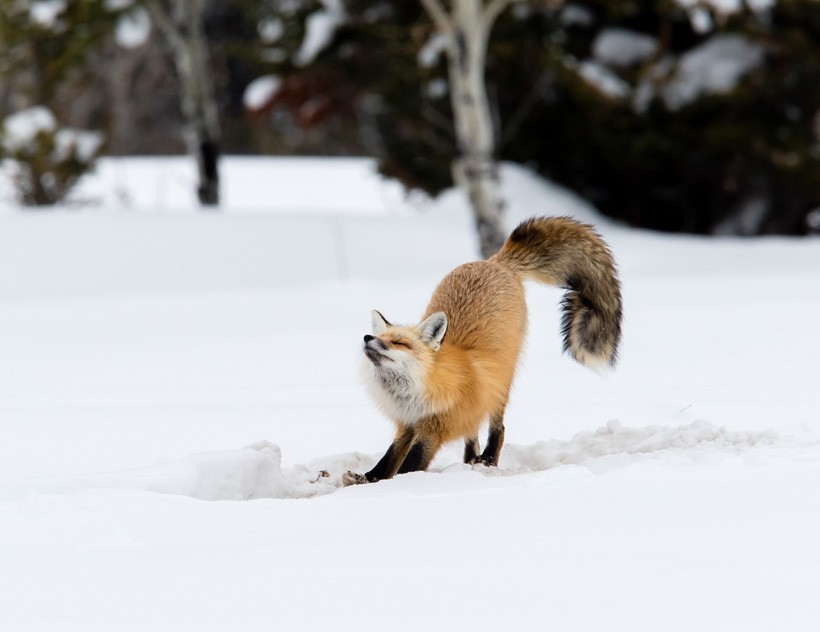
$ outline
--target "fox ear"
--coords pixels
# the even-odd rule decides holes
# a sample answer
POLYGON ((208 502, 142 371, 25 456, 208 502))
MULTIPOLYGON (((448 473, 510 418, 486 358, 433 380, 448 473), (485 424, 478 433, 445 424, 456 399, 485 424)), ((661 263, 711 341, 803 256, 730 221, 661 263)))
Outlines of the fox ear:
POLYGON ((448 324, 448 318, 444 312, 439 311, 434 313, 427 318, 423 322, 419 324, 418 329, 423 340, 436 351, 439 349, 446 332, 448 324))
POLYGON ((371 314, 372 320, 372 326, 373 334, 378 336, 387 327, 392 325, 388 322, 380 312, 376 310, 372 310, 371 314))

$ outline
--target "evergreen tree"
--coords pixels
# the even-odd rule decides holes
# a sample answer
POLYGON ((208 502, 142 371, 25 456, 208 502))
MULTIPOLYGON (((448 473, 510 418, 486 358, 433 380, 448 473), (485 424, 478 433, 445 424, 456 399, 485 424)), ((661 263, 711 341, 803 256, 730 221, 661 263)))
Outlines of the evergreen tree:
MULTIPOLYGON (((575 189, 606 213, 636 225, 663 230, 705 233, 805 233, 808 214, 820 204, 820 160, 816 120, 820 105, 820 4, 807 0, 781 0, 768 9, 754 11, 746 7, 727 15, 705 2, 688 12, 677 4, 652 0, 619 4, 592 0, 572 6, 576 17, 567 20, 568 7, 545 19, 553 44, 540 58, 550 76, 541 93, 517 125, 527 133, 506 133, 502 156, 532 164, 546 175, 575 189)), ((499 85, 500 110, 516 110, 521 102, 508 85, 499 85)), ((499 53, 521 25, 507 23, 508 33, 500 32, 499 53)), ((519 57, 515 53, 498 63, 507 67, 519 57)), ((520 83, 538 85, 533 76, 520 83)))
POLYGON ((37 2, 25 0, 0 0, 0 45, 4 51, 0 58, 0 115, 4 120, 0 137, 0 151, 3 157, 14 159, 13 176, 20 201, 27 205, 39 206, 53 204, 66 196, 82 174, 91 168, 101 145, 101 136, 72 129, 59 122, 65 118, 66 103, 62 93, 83 81, 84 64, 95 47, 108 35, 117 16, 123 9, 111 8, 105 0, 89 0, 82 2, 37 2))
MULTIPOLYGON (((748 233, 806 233, 809 213, 820 205, 820 156, 817 150, 820 98, 820 4, 812 0, 778 0, 725 12, 725 3, 684 3, 650 0, 615 3, 604 0, 581 0, 571 3, 518 3, 500 16, 489 43, 486 74, 501 158, 524 163, 581 193, 605 213, 639 226, 671 231, 748 233)), ((376 3, 347 0, 342 24, 310 65, 293 63, 292 52, 304 38, 306 18, 325 7, 321 2, 302 2, 289 53, 274 71, 283 76, 282 88, 271 104, 295 112, 294 119, 315 127, 335 118, 359 127, 364 146, 379 158, 381 171, 434 195, 452 184, 449 167, 457 152, 444 50, 419 4, 386 0, 376 3), (310 109, 319 99, 326 107, 310 109)))

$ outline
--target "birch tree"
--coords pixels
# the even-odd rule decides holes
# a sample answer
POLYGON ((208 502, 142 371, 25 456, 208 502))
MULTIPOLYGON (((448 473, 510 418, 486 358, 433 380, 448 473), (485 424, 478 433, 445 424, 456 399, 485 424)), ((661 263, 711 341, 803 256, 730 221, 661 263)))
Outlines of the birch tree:
POLYGON ((212 78, 209 68, 208 46, 204 30, 204 15, 206 0, 143 0, 143 4, 169 44, 180 80, 181 108, 187 124, 186 141, 190 154, 196 158, 199 178, 197 193, 201 204, 205 206, 215 206, 219 204, 219 183, 218 168, 220 137, 220 128, 212 78))
POLYGON ((488 41, 493 24, 502 11, 515 0, 450 0, 449 12, 441 0, 422 0, 423 5, 440 33, 446 38, 450 94, 459 156, 452 166, 454 182, 467 194, 475 220, 482 256, 489 257, 499 250, 506 236, 502 224, 503 201, 500 196, 498 162, 496 156, 496 139, 484 76, 488 41))

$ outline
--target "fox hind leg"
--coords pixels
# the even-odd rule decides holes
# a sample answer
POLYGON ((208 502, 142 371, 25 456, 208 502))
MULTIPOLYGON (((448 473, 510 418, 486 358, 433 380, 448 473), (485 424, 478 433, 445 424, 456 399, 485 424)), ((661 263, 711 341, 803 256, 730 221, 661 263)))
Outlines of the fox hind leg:
POLYGON ((479 454, 479 441, 477 436, 475 437, 470 437, 465 439, 463 462, 468 464, 473 463, 479 454))
POLYGON ((497 466, 502 446, 503 446, 505 433, 504 418, 504 407, 502 407, 491 415, 490 420, 487 445, 481 455, 474 458, 471 462, 475 464, 483 464, 487 466, 497 466))

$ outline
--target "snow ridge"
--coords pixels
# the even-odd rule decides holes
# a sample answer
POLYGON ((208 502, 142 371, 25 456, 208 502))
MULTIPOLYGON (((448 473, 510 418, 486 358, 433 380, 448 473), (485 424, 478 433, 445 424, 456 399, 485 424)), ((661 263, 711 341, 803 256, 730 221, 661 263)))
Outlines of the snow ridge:
POLYGON ((727 455, 739 455, 758 447, 779 445, 785 441, 772 431, 755 432, 731 431, 705 421, 698 421, 676 427, 650 426, 639 428, 623 427, 619 421, 614 420, 597 430, 580 432, 568 441, 554 440, 541 441, 529 446, 507 445, 503 454, 505 467, 499 470, 499 474, 518 474, 550 469, 564 465, 582 466, 597 474, 651 459, 661 460, 668 464, 675 465, 696 462, 705 462, 727 455))
MULTIPOLYGON (((348 470, 367 471, 379 456, 354 453, 327 456, 308 463, 282 468, 280 447, 267 441, 260 441, 241 449, 205 452, 135 470, 111 473, 0 481, 0 500, 34 494, 68 494, 90 489, 109 488, 184 496, 202 500, 233 500, 307 498, 328 494, 341 488, 341 475, 348 470)), ((473 470, 489 476, 521 475, 566 466, 581 466, 598 475, 649 460, 659 461, 665 465, 706 464, 760 448, 781 446, 788 443, 772 431, 756 432, 730 431, 701 420, 677 427, 651 426, 640 428, 623 427, 617 420, 598 429, 579 433, 567 441, 551 439, 526 446, 509 444, 504 447, 501 459, 502 466, 497 468, 450 463, 431 470, 440 474, 458 470, 473 470)))

